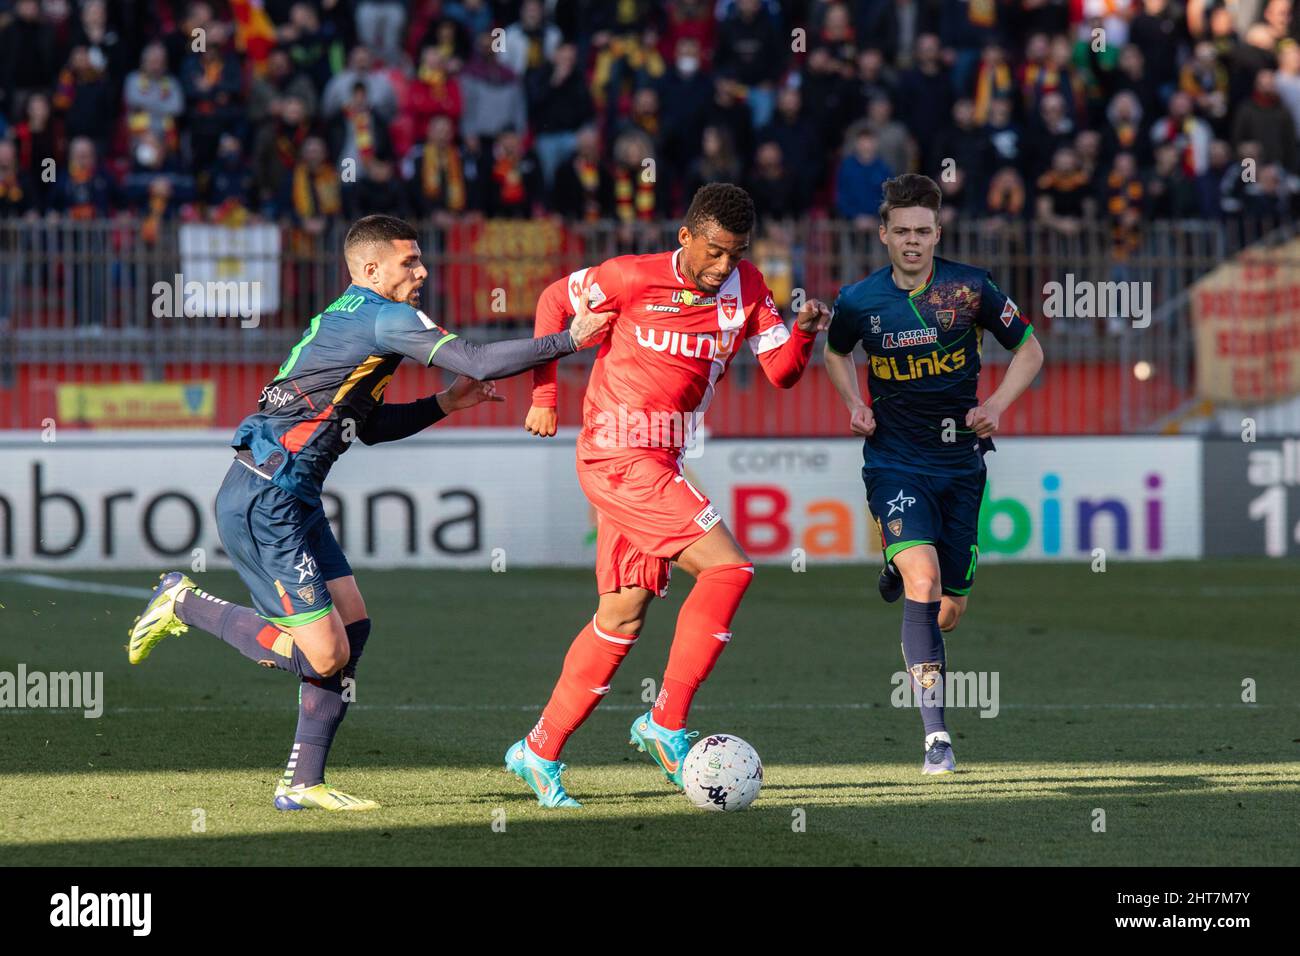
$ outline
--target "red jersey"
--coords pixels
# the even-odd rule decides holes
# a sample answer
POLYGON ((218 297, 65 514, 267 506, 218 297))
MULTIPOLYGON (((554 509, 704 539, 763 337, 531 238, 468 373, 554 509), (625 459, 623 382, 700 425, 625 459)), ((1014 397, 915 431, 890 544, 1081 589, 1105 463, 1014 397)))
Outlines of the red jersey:
MULTIPOLYGON (((584 398, 582 430, 578 442, 578 459, 591 461, 658 448, 678 458, 693 438, 718 384, 741 345, 746 343, 757 357, 768 379, 781 388, 790 388, 799 380, 811 354, 816 334, 786 327, 760 271, 743 259, 716 294, 701 293, 679 272, 679 251, 616 257, 591 268, 581 269, 550 285, 538 301, 534 333, 539 336, 562 330, 574 314, 584 288, 593 311, 617 313, 599 349, 584 398)), ((556 406, 555 365, 535 369, 533 403, 537 407, 556 406)))

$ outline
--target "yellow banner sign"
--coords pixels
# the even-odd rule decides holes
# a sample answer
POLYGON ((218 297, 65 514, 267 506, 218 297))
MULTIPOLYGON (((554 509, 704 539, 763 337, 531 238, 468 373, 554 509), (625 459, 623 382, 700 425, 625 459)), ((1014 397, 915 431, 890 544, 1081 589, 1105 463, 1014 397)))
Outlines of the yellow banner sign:
POLYGON ((1198 396, 1211 401, 1229 403, 1269 402, 1300 394, 1300 240, 1292 240, 1274 248, 1248 251, 1214 269, 1194 285, 1191 291, 1191 314, 1195 332, 1198 396))
POLYGON ((81 383, 60 384, 57 389, 58 416, 61 423, 87 425, 97 428, 146 427, 155 428, 191 428, 212 426, 215 414, 215 384, 209 380, 184 382, 89 384, 81 383))

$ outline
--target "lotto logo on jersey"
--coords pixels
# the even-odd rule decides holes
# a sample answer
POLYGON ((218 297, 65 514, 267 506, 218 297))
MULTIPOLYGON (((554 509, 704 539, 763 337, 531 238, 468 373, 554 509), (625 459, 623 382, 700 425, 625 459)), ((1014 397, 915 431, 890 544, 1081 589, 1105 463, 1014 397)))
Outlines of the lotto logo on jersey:
POLYGON ((694 522, 704 530, 708 531, 721 520, 721 515, 711 502, 694 517, 694 522))

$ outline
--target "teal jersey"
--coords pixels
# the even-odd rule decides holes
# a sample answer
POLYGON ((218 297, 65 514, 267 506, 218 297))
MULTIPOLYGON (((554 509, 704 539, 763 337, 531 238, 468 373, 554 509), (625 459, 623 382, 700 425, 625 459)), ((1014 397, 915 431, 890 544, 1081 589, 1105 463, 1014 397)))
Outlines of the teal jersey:
POLYGON ((996 286, 986 270, 936 257, 928 280, 910 293, 895 285, 889 265, 838 291, 827 341, 833 351, 848 356, 860 343, 869 358, 868 382, 877 428, 864 443, 865 465, 898 467, 925 474, 951 476, 981 470, 983 453, 992 448, 991 440, 980 441, 965 424, 966 413, 978 404, 977 393, 983 335, 987 329, 1004 348, 1016 350, 1034 331, 1011 299, 996 286))
POLYGON ((365 430, 399 364, 406 358, 480 380, 511 376, 575 351, 570 333, 481 344, 469 343, 439 326, 422 311, 408 304, 392 301, 369 289, 353 285, 316 317, 261 394, 257 410, 242 422, 230 443, 237 449, 249 449, 253 463, 275 484, 311 505, 319 504, 321 486, 331 466, 365 430))

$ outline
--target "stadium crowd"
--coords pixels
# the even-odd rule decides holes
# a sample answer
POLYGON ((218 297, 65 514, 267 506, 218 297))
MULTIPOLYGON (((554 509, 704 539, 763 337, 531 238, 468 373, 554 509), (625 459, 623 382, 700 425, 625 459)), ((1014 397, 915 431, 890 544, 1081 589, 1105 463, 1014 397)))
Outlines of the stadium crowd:
POLYGON ((1300 55, 1292 0, 873 0, 774 3, 763 0, 514 0, 228 0, 0 0, 0 217, 95 219, 133 212, 146 239, 167 219, 232 222, 272 217, 315 232, 334 219, 381 211, 411 217, 531 217, 551 212, 572 220, 659 220, 680 215, 697 185, 713 181, 743 182, 766 220, 818 214, 872 226, 883 180, 906 170, 933 175, 947 194, 945 214, 1041 220, 1063 231, 1104 215, 1122 244, 1145 218, 1285 217, 1294 213, 1300 170, 1300 55))

